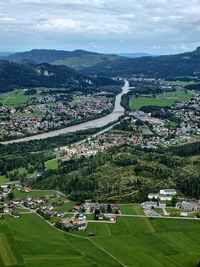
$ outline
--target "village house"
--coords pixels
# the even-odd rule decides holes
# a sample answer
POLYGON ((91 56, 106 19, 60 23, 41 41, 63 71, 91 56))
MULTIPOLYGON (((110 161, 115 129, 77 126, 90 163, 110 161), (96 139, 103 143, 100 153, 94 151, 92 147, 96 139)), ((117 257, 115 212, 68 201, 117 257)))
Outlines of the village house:
POLYGON ((172 196, 177 194, 177 193, 175 189, 161 189, 160 191, 160 195, 172 195, 172 196))
POLYGON ((149 193, 148 195, 148 199, 152 200, 153 199, 158 199, 159 198, 159 194, 157 193, 149 193))

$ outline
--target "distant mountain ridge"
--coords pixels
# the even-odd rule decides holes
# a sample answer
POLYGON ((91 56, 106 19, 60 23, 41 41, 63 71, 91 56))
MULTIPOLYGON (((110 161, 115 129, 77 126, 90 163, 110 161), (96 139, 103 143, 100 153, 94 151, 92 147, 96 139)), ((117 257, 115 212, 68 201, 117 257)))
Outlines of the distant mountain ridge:
POLYGON ((163 56, 151 57, 128 58, 122 57, 119 59, 112 62, 102 62, 92 67, 85 68, 81 70, 81 73, 92 75, 96 74, 108 76, 127 75, 135 74, 140 75, 144 75, 152 77, 160 77, 164 78, 189 76, 193 76, 197 75, 200 76, 200 47, 197 47, 197 49, 193 51, 174 55, 167 55, 163 56))
POLYGON ((159 56, 160 55, 153 54, 142 52, 138 52, 134 53, 116 53, 116 55, 117 55, 130 58, 135 58, 149 56, 153 56, 151 57, 155 56, 159 56))
POLYGON ((97 75, 110 77, 115 76, 130 75, 134 74, 139 75, 143 75, 151 77, 156 77, 167 78, 189 76, 200 76, 200 46, 194 51, 173 55, 151 56, 146 56, 133 58, 112 54, 103 54, 81 50, 69 51, 56 50, 36 49, 30 51, 12 54, 4 59, 14 62, 21 62, 26 63, 35 62, 36 64, 47 63, 57 65, 64 65, 77 70, 84 75, 97 75))
POLYGON ((15 53, 10 55, 5 58, 3 58, 9 61, 20 62, 25 60, 34 62, 39 64, 42 63, 54 63, 55 61, 71 57, 76 57, 92 55, 96 55, 98 53, 82 50, 66 51, 62 50, 42 49, 34 49, 30 51, 28 51, 15 53))
POLYGON ((104 62, 111 62, 116 60, 120 58, 121 57, 116 55, 110 54, 104 54, 93 52, 82 50, 67 51, 61 50, 34 49, 34 50, 16 53, 15 53, 3 58, 6 60, 19 63, 34 63, 38 64, 42 63, 46 63, 58 65, 64 65, 73 68, 77 70, 89 67, 91 67, 99 63, 104 62))

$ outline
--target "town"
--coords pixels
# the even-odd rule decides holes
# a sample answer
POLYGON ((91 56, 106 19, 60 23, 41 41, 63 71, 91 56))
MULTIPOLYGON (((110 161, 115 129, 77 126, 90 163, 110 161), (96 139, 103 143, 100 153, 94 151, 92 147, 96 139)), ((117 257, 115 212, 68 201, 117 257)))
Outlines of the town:
MULTIPOLYGON (((42 92, 30 97, 24 106, 17 106, 15 107, 3 105, 0 109, 0 129, 1 127, 0 135, 2 139, 18 138, 36 134, 73 125, 100 117, 112 111, 113 107, 113 95, 105 92, 90 94, 77 93, 77 95, 70 95, 66 93, 54 93, 42 92)), ((25 94, 27 90, 24 88, 23 93, 25 94)))
MULTIPOLYGON (((170 119, 166 119, 153 117, 151 113, 146 113, 142 111, 127 112, 123 120, 108 131, 87 139, 77 144, 62 147, 55 151, 61 161, 67 161, 73 158, 78 158, 84 156, 89 157, 108 148, 125 144, 130 144, 135 146, 139 146, 143 148, 156 150, 159 147, 167 147, 178 144, 183 143, 191 142, 199 139, 200 131, 199 123, 200 119, 200 108, 199 106, 200 96, 197 95, 188 101, 181 101, 177 102, 166 111, 171 114, 171 117, 178 119, 174 124, 170 119)), ((164 107, 161 112, 165 113, 164 107)))

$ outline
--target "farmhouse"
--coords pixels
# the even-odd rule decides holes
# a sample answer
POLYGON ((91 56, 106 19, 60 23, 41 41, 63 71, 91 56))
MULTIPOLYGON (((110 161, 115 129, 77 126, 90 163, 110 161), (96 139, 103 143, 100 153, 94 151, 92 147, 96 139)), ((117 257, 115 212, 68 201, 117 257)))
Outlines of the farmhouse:
POLYGON ((21 190, 24 191, 26 193, 27 193, 31 192, 31 188, 27 187, 25 187, 21 190))
POLYGON ((148 195, 148 199, 152 200, 153 199, 158 199, 159 195, 158 193, 149 193, 148 195))
POLYGON ((181 212, 180 215, 182 217, 187 217, 188 215, 188 213, 186 212, 181 212))
POLYGON ((176 195, 177 193, 175 189, 161 189, 160 191, 160 195, 176 195))
POLYGON ((19 213, 14 211, 11 211, 10 214, 13 218, 20 218, 21 217, 19 213))
POLYGON ((172 195, 160 195, 159 198, 161 201, 171 201, 172 199, 172 195))
POLYGON ((158 207, 157 202, 151 201, 147 201, 141 204, 142 208, 148 208, 157 207, 157 205, 158 207))

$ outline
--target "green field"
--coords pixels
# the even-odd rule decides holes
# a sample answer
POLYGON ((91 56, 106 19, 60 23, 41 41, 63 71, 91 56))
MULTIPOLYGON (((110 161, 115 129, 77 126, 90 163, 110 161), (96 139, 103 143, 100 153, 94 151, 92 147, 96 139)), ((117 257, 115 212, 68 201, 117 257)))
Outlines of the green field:
POLYGON ((193 81, 188 81, 190 82, 182 81, 176 80, 178 81, 169 81, 172 85, 179 86, 185 86, 190 85, 196 83, 193 81))
POLYGON ((26 103, 29 97, 28 95, 24 95, 24 92, 21 90, 17 91, 15 91, 3 94, 0 94, 0 103, 5 105, 6 106, 12 107, 19 106, 24 106, 26 103))
POLYGON ((58 169, 59 166, 58 159, 52 159, 54 160, 50 160, 46 162, 45 163, 45 167, 47 170, 51 170, 49 169, 53 170, 58 169))
POLYGON ((189 91, 181 90, 176 90, 178 91, 174 92, 162 94, 157 95, 155 98, 142 98, 144 97, 134 99, 130 99, 129 105, 132 111, 133 110, 139 110, 141 107, 146 106, 151 106, 149 105, 156 106, 172 106, 177 100, 186 101, 191 99, 193 95, 194 94, 189 91))
POLYGON ((55 211, 62 212, 71 212, 72 208, 76 205, 76 203, 72 201, 71 201, 67 203, 62 205, 55 208, 55 211))
POLYGON ((22 192, 23 191, 13 190, 13 192, 15 196, 15 197, 24 199, 28 197, 28 196, 33 198, 37 198, 44 197, 46 195, 55 195, 56 193, 56 191, 52 190, 34 190, 28 193, 22 192))
POLYGON ((0 223, 0 266, 27 267, 91 267, 100 266, 104 267, 108 266, 113 267, 117 267, 121 266, 115 260, 92 244, 88 239, 83 239, 75 237, 69 237, 69 235, 62 233, 52 227, 46 222, 35 214, 23 214, 21 218, 16 220, 6 215, 5 221, 0 223))
POLYGON ((0 175, 0 184, 2 184, 8 182, 9 182, 9 178, 8 180, 3 174, 1 177, 0 175))
POLYGON ((122 214, 135 215, 144 215, 144 213, 140 205, 134 204, 121 204, 119 205, 120 209, 120 210, 122 214))
POLYGON ((115 224, 93 222, 95 223, 89 223, 88 231, 77 237, 78 232, 72 232, 75 236, 70 234, 65 234, 55 229, 42 219, 35 214, 23 214, 20 219, 14 219, 9 216, 5 216, 5 220, 0 222, 0 266, 27 267, 112 267, 118 267, 122 266, 133 267, 197 267, 200 257, 200 222, 193 220, 159 219, 120 217, 115 224), (90 240, 87 237, 87 232, 91 232, 95 233, 95 237, 90 240))

